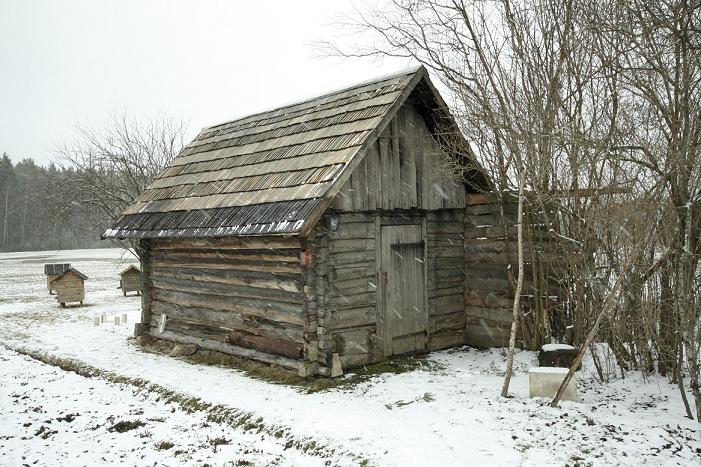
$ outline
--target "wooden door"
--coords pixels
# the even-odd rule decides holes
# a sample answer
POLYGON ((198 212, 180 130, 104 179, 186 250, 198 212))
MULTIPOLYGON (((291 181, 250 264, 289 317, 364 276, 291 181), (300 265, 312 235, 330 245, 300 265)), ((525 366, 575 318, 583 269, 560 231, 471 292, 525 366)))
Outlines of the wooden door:
POLYGON ((425 279, 424 256, 425 247, 422 236, 422 227, 418 225, 381 226, 381 271, 382 285, 381 334, 383 339, 385 356, 407 353, 425 348, 428 329, 428 316, 426 308, 425 293, 426 283, 425 279))

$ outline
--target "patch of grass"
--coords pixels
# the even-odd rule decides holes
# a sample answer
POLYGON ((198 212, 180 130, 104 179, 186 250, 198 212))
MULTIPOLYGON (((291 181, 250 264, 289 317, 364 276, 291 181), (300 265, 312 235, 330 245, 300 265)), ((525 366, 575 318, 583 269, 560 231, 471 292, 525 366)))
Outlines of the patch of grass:
POLYGON ((145 426, 145 423, 137 419, 138 420, 124 421, 120 421, 108 428, 108 432, 115 432, 122 433, 136 429, 145 426))
POLYGON ((208 440, 208 441, 211 446, 215 446, 226 445, 230 444, 230 440, 227 439, 223 437, 216 437, 218 438, 213 438, 208 440))
POLYGON ((154 448, 158 451, 168 450, 174 447, 174 443, 167 441, 163 440, 165 441, 160 441, 156 443, 155 442, 154 448))
MULTIPOLYGON (((200 350, 192 355, 180 358, 192 364, 200 364, 238 370, 244 372, 247 376, 270 383, 297 387, 307 393, 315 393, 336 388, 347 389, 367 381, 375 377, 387 374, 400 374, 415 371, 437 372, 445 370, 445 366, 428 358, 427 354, 417 354, 397 357, 364 366, 351 370, 345 377, 339 378, 322 377, 318 376, 305 378, 299 376, 294 371, 252 360, 229 355, 220 352, 204 350, 200 350)), ((145 352, 165 355, 169 354, 172 344, 161 340, 151 338, 147 344, 140 347, 145 352)))
POLYGON ((409 405, 414 403, 423 401, 424 402, 431 402, 436 399, 428 392, 412 400, 406 401, 401 400, 390 404, 385 404, 385 407, 389 410, 393 410, 393 409, 409 405))

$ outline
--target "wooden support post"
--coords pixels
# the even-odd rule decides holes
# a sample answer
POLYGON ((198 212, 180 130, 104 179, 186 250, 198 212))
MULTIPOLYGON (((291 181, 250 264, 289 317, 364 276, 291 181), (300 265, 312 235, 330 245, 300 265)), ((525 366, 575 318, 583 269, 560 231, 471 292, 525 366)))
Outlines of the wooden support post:
POLYGON ((329 241, 328 236, 325 232, 316 238, 316 250, 314 254, 315 285, 317 312, 317 325, 316 334, 318 345, 318 373, 325 376, 330 375, 330 360, 332 348, 331 338, 328 332, 328 326, 329 276, 329 241))
POLYGON ((141 321, 135 325, 134 335, 136 337, 148 334, 149 326, 151 319, 151 281, 150 277, 151 269, 151 252, 149 240, 141 240, 141 255, 140 259, 141 279, 141 304, 142 306, 141 321))

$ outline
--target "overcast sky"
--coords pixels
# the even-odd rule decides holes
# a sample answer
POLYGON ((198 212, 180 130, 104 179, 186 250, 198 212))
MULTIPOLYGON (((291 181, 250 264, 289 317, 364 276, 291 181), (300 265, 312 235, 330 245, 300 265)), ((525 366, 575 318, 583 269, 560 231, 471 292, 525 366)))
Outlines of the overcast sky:
POLYGON ((200 128, 260 110, 317 94, 409 66, 407 61, 385 61, 321 59, 313 51, 312 42, 334 34, 329 23, 340 14, 352 11, 352 2, 344 0, 249 1, 99 0, 74 1, 0 0, 0 152, 6 151, 15 162, 25 157, 32 157, 43 165, 52 159, 51 151, 59 140, 71 140, 76 123, 99 126, 115 109, 139 117, 163 113, 186 120, 189 130, 188 137, 196 135, 200 128))

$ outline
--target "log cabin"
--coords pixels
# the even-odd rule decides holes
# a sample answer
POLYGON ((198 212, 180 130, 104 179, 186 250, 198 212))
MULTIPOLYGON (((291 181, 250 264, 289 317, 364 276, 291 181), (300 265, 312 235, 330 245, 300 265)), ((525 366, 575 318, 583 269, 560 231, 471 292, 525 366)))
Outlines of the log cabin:
POLYGON ((142 315, 134 333, 262 361, 298 371, 300 375, 329 375, 396 355, 463 345, 502 345, 509 338, 507 261, 493 262, 505 252, 493 225, 499 208, 492 198, 480 195, 492 184, 475 160, 454 119, 422 66, 299 102, 203 129, 102 236, 140 241, 142 315), (461 181, 448 176, 444 167, 448 149, 453 160, 464 158, 469 168, 461 181), (499 281, 490 278, 499 266, 499 281))
POLYGON ((141 272, 138 267, 131 265, 119 273, 120 277, 120 283, 119 287, 122 291, 124 296, 129 292, 135 292, 140 296, 141 286, 141 272))
POLYGON ((85 295, 84 281, 88 279, 86 275, 74 268, 70 267, 60 275, 51 281, 50 288, 56 291, 56 300, 60 303, 61 307, 65 307, 67 303, 74 302, 78 302, 82 307, 85 295))

